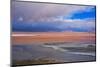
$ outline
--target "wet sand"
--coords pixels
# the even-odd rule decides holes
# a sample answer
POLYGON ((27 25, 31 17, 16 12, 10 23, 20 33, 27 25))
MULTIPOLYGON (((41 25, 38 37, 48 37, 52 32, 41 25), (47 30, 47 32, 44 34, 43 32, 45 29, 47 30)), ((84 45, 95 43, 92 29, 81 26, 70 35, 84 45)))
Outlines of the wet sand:
MULTIPOLYGON (((44 44, 38 44, 34 43, 36 44, 27 44, 21 45, 23 44, 17 45, 13 45, 12 48, 13 46, 12 53, 12 57, 14 61, 20 61, 27 60, 25 61, 29 60, 33 60, 31 59, 35 60, 38 59, 36 60, 40 59, 45 60, 46 59, 52 61, 50 60, 55 60, 56 62, 54 63, 62 63, 67 62, 65 63, 70 62, 75 62, 86 61, 84 62, 89 61, 95 61, 96 59, 95 53, 93 53, 93 55, 89 53, 80 52, 82 53, 77 52, 63 51, 60 49, 56 49, 49 47, 41 46, 44 44)), ((39 64, 38 62, 37 64, 39 64)))

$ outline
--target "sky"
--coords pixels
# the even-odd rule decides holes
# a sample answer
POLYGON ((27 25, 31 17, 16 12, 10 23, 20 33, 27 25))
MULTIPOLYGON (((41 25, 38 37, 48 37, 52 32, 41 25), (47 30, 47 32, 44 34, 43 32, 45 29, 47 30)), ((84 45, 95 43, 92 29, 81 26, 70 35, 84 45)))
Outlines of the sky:
POLYGON ((15 32, 95 32, 95 23, 96 17, 95 12, 96 14, 96 7, 94 6, 79 5, 63 4, 54 4, 40 3, 24 2, 18 2, 12 1, 11 11, 12 31, 15 32))

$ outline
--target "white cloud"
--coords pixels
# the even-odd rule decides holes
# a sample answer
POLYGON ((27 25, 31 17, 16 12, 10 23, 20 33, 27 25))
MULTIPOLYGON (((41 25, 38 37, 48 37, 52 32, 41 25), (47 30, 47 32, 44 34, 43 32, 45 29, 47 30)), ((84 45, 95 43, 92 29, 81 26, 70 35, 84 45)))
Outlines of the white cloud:
POLYGON ((23 21, 23 17, 19 17, 18 20, 19 21, 23 21))
MULTIPOLYGON (((96 30, 94 30, 95 28, 95 19, 93 18, 79 19, 65 19, 62 17, 63 18, 58 19, 60 18, 51 18, 43 20, 46 22, 49 22, 58 24, 60 25, 56 27, 62 28, 66 28, 64 29, 70 28, 74 28, 85 29, 90 30, 90 29, 94 31, 96 30)), ((42 22, 43 22, 44 21, 42 21, 42 22)))
POLYGON ((39 21, 37 20, 51 17, 60 16, 65 16, 63 15, 70 17, 73 13, 83 11, 88 11, 92 8, 94 7, 90 6, 86 6, 74 5, 67 5, 53 4, 40 3, 36 3, 24 2, 12 2, 12 14, 13 16, 11 17, 15 16, 13 17, 18 16, 23 16, 23 18, 27 21, 31 21, 29 20, 33 21, 31 20, 35 21, 39 21))
POLYGON ((64 20, 64 22, 62 21, 64 24, 60 25, 59 27, 65 27, 66 29, 70 27, 71 28, 85 29, 85 30, 89 30, 90 31, 92 30, 92 31, 95 31, 95 23, 94 20, 93 21, 85 19, 84 20, 83 19, 69 19, 67 20, 68 19, 64 20), (65 23, 64 22, 65 22, 65 23))

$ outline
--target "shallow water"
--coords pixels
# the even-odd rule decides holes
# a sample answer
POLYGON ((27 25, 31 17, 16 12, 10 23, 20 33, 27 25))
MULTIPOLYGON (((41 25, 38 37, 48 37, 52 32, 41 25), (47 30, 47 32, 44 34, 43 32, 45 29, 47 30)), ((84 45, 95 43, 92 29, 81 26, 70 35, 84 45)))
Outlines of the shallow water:
MULTIPOLYGON (((61 48, 63 46, 64 47, 64 45, 60 46, 62 45, 57 46, 57 45, 52 46, 54 45, 51 45, 47 46, 49 45, 40 44, 34 43, 36 44, 32 44, 20 45, 22 44, 18 45, 13 45, 12 48, 12 59, 15 60, 29 60, 34 59, 45 58, 57 60, 59 62, 71 62, 86 61, 95 61, 96 57, 95 52, 88 53, 84 52, 72 52, 68 50, 65 50, 61 48)), ((66 45, 65 45, 66 48, 68 46, 66 45)))

